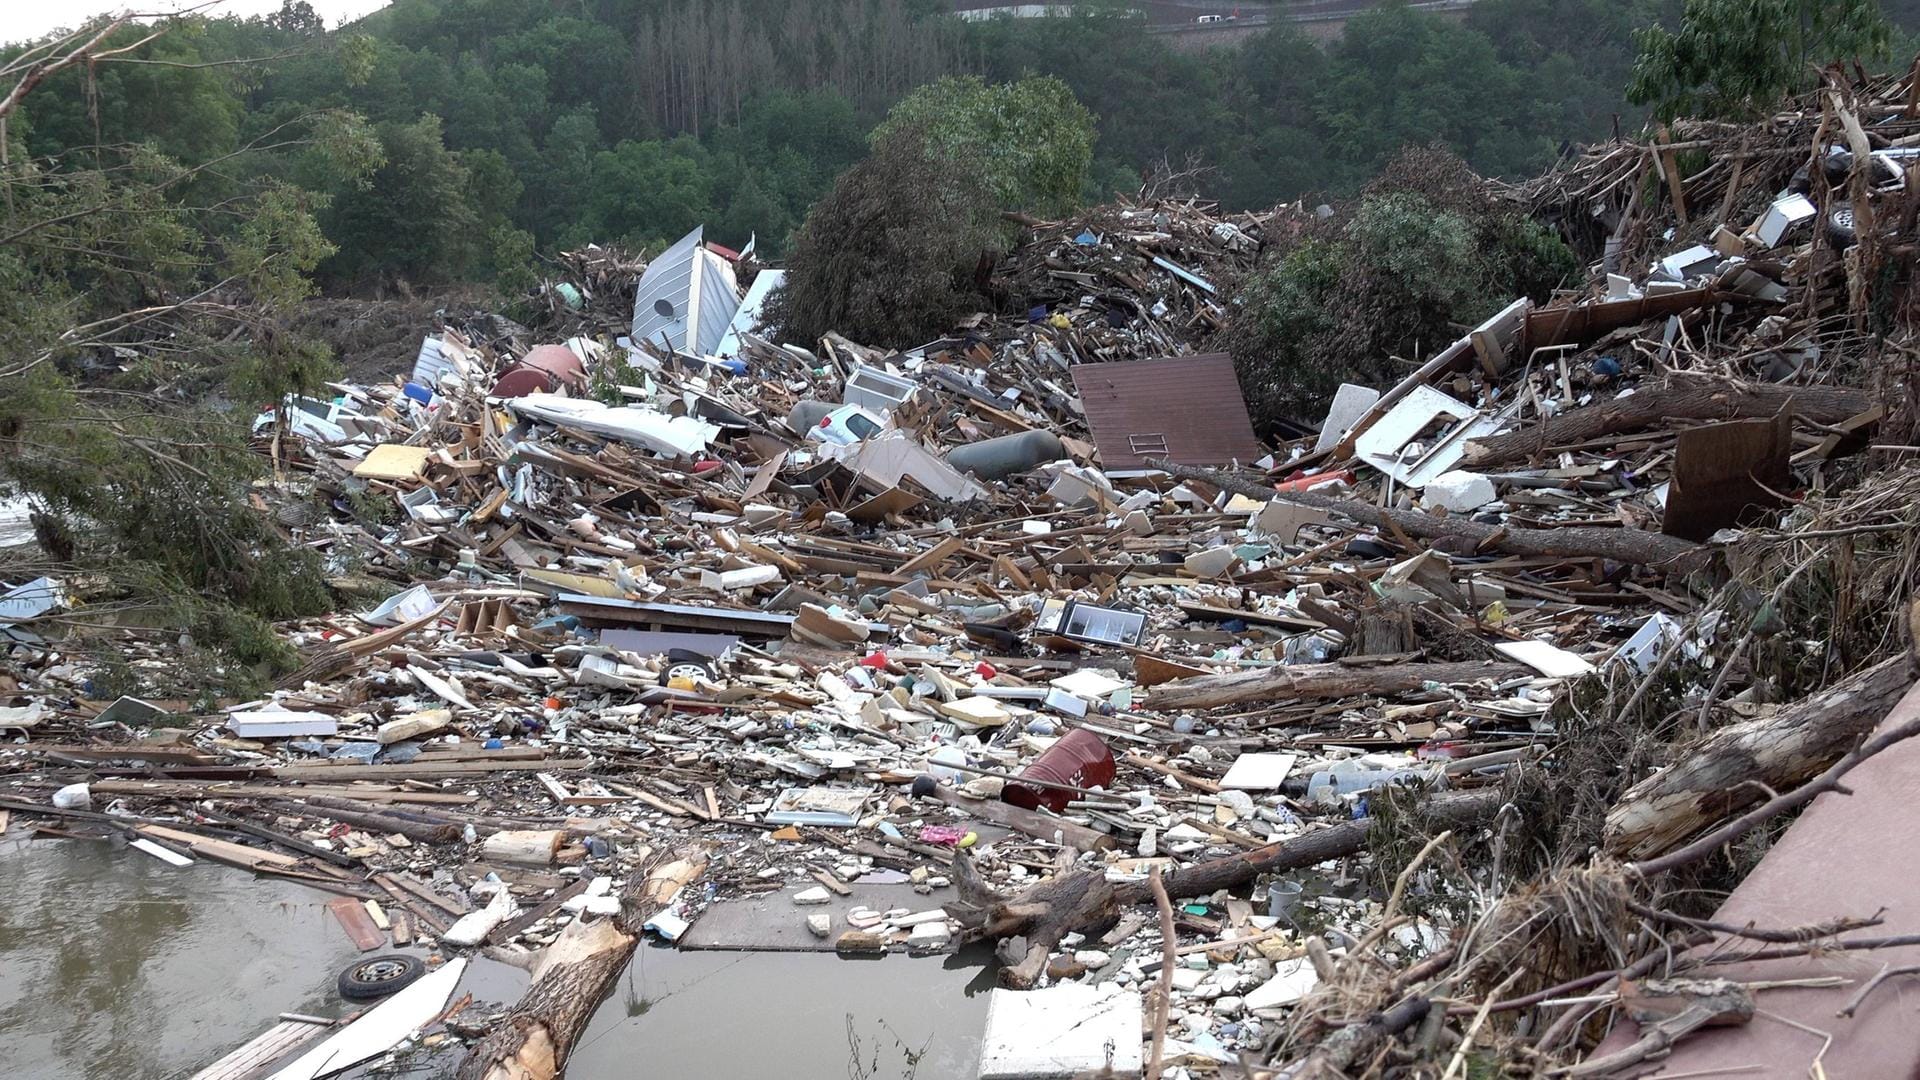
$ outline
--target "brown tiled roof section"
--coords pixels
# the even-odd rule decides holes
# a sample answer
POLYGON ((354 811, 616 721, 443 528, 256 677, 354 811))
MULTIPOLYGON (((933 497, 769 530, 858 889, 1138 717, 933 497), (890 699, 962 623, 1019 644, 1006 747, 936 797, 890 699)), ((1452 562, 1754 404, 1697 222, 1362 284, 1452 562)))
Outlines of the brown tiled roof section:
POLYGON ((1222 465, 1231 461, 1252 462, 1267 452, 1255 436, 1229 356, 1217 353, 1143 361, 1078 365, 1070 369, 1105 470, 1143 469, 1145 457, 1164 457, 1183 465, 1222 465))

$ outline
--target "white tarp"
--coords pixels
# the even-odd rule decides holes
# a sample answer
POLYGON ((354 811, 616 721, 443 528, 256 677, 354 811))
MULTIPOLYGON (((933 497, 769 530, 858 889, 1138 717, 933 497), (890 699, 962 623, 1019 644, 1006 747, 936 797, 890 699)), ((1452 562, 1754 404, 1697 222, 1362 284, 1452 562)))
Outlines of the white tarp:
POLYGON ((764 309, 772 293, 783 284, 787 271, 776 269, 763 269, 755 278, 738 308, 727 331, 713 353, 721 357, 732 357, 740 352, 743 335, 758 332, 764 318, 764 309))
POLYGON ((690 457, 705 450, 721 428, 693 417, 668 415, 653 409, 639 406, 612 407, 595 400, 565 397, 547 394, 534 394, 504 402, 516 414, 638 445, 660 454, 690 457))

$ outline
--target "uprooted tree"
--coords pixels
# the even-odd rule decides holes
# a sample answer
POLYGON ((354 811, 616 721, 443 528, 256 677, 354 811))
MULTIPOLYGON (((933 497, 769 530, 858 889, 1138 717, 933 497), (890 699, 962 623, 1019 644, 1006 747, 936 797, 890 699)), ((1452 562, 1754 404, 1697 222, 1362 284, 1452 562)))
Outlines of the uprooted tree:
MULTIPOLYGON (((211 651, 192 694, 243 690, 258 663, 292 659, 262 620, 317 610, 328 601, 315 558, 289 545, 253 501, 262 465, 237 417, 182 403, 217 385, 250 404, 315 387, 330 371, 327 353, 287 330, 286 311, 312 291, 307 274, 333 250, 314 220, 325 198, 292 179, 302 175, 354 176, 375 161, 363 127, 351 113, 318 113, 264 122, 241 150, 182 160, 150 144, 74 146, 35 155, 26 140, 40 92, 54 108, 64 81, 144 59, 176 26, 109 19, 11 55, 0 71, 0 355, 0 478, 10 493, 29 496, 44 561, 9 568, 9 577, 46 573, 93 582, 91 602, 149 609, 211 651)), ((171 53, 156 69, 203 81, 206 69, 171 53)))
POLYGON ((1541 299, 1577 269, 1573 254, 1561 241, 1514 209, 1498 203, 1460 158, 1439 149, 1405 150, 1351 208, 1276 248, 1240 288, 1228 345, 1257 425, 1288 418, 1314 420, 1341 381, 1390 386, 1404 372, 1393 359, 1426 355, 1459 335, 1453 326, 1478 322, 1518 295, 1541 299))
POLYGON ((768 315, 786 340, 809 343, 833 330, 876 345, 908 346, 944 332, 958 317, 980 305, 973 270, 999 243, 996 210, 979 176, 926 154, 920 132, 905 128, 878 142, 869 157, 843 174, 830 193, 814 206, 794 241, 785 286, 774 295, 768 315))

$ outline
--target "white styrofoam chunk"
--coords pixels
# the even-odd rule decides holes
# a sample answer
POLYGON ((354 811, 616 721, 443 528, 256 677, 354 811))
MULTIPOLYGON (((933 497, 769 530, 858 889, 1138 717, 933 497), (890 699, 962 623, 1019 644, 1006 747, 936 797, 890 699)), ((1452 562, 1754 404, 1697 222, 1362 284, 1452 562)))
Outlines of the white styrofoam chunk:
POLYGON ((1097 987, 1070 983, 1034 991, 1015 991, 997 988, 991 992, 978 1073, 979 1080, 1061 1080, 1083 1074, 1097 1074, 1123 1080, 1140 1077, 1143 1069, 1142 995, 1110 984, 1097 987))

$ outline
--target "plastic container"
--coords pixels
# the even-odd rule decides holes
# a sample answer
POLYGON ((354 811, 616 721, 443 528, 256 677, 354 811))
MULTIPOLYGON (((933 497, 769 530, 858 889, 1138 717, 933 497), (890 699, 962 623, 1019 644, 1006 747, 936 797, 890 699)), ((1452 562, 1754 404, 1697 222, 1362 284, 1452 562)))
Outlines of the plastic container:
POLYGON ((1294 925, 1294 917, 1303 896, 1304 887, 1300 882, 1284 878, 1274 880, 1269 886, 1269 916, 1284 921, 1290 925, 1294 925))
POLYGON ((1075 729, 1060 739, 1020 774, 1020 779, 1006 784, 1001 794, 1004 802, 1027 809, 1036 809, 1043 806, 1057 813, 1062 812, 1075 796, 1070 792, 1055 788, 1023 783, 1019 780, 1035 780, 1081 788, 1105 787, 1114 781, 1116 768, 1112 753, 1099 737, 1083 729, 1075 729))
POLYGON ((1326 802, 1347 794, 1399 784, 1417 786, 1426 782, 1430 776, 1427 771, 1416 768, 1336 768, 1314 772, 1308 782, 1307 795, 1310 801, 1326 802))

